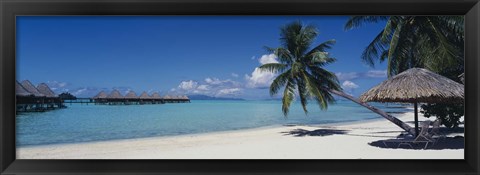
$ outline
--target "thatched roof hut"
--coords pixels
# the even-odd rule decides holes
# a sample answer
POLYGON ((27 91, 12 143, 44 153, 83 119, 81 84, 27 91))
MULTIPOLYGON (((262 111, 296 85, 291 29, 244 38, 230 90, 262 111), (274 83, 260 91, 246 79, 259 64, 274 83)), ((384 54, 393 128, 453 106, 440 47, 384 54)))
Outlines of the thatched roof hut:
POLYGON ((133 91, 129 91, 125 96, 125 98, 130 99, 134 99, 138 98, 135 92, 133 91))
POLYGON ((40 97, 45 97, 45 95, 39 92, 31 82, 27 80, 25 80, 21 82, 21 84, 27 91, 35 96, 40 97))
POLYGON ((381 102, 395 102, 414 103, 414 111, 416 135, 418 135, 418 103, 464 103, 464 85, 425 69, 419 68, 412 68, 392 77, 364 93, 360 96, 360 100, 366 102, 370 101, 381 102))
POLYGON ((148 92, 143 91, 145 92, 141 92, 143 93, 138 97, 141 99, 148 99, 151 97, 146 93, 148 92))
POLYGON ((150 96, 150 98, 155 99, 161 99, 161 95, 160 97, 159 93, 156 92, 154 93, 150 96))
POLYGON ((166 95, 162 98, 167 99, 172 99, 172 97, 168 95, 166 95))
POLYGON ((179 97, 181 98, 180 99, 188 100, 189 99, 188 96, 184 95, 183 95, 179 97))
POLYGON ((109 97, 108 96, 108 94, 103 91, 99 92, 96 96, 92 97, 95 99, 101 99, 109 97))
POLYGON ((40 83, 37 87, 37 89, 40 93, 45 95, 47 97, 56 97, 55 93, 49 88, 47 84, 43 83, 40 83))
POLYGON ((464 99, 464 85, 425 69, 419 68, 412 68, 392 77, 391 78, 372 88, 360 96, 360 100, 366 102, 370 101, 381 102, 399 102, 412 103, 416 102, 431 103, 463 103, 464 99))
POLYGON ((117 99, 124 98, 118 90, 114 90, 106 97, 108 98, 117 99))
POLYGON ((34 94, 28 92, 17 80, 16 83, 16 96, 30 96, 34 94))

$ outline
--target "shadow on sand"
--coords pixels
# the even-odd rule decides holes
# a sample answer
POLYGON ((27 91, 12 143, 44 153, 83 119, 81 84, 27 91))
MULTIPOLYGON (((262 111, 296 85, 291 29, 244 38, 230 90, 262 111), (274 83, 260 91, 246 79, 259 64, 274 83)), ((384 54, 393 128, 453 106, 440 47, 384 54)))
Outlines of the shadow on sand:
MULTIPOLYGON (((454 149, 464 149, 464 137, 460 136, 457 136, 453 137, 449 137, 442 139, 440 139, 437 143, 432 146, 429 146, 425 149, 429 150, 433 150, 454 149)), ((380 140, 369 143, 369 145, 381 148, 405 149, 423 149, 425 145, 424 143, 410 144, 413 147, 411 147, 407 145, 402 145, 398 148, 399 143, 388 143, 386 146, 383 142, 387 140, 380 140)))
POLYGON ((292 135, 296 137, 311 136, 326 136, 338 134, 347 134, 348 132, 348 130, 344 130, 328 129, 319 129, 311 131, 303 129, 297 129, 287 132, 280 132, 283 133, 285 135, 292 135))

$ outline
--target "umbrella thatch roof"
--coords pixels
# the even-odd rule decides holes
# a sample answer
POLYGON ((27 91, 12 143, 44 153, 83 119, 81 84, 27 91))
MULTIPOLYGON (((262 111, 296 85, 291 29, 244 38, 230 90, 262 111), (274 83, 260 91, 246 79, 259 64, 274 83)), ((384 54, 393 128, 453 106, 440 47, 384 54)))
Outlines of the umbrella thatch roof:
POLYGON ((145 92, 141 92, 143 93, 138 97, 141 99, 148 99, 151 97, 146 93, 148 92, 143 91, 145 92))
POLYGON ((95 99, 107 98, 108 97, 107 93, 106 93, 103 91, 99 92, 96 96, 92 97, 95 99))
POLYGON ((458 76, 462 82, 463 84, 465 80, 465 74, 463 73, 458 76))
POLYGON ((161 95, 160 97, 159 93, 156 92, 154 93, 150 96, 150 98, 155 99, 161 99, 161 95))
POLYGON ((38 91, 43 94, 47 97, 56 97, 55 93, 49 88, 47 84, 43 83, 42 83, 38 85, 37 88, 38 91))
POLYGON ((134 98, 138 98, 135 92, 133 91, 129 91, 125 96, 125 98, 134 99, 134 98))
POLYGON ((16 82, 16 95, 19 96, 30 96, 34 94, 28 92, 17 80, 16 82))
POLYGON ((27 91, 35 96, 41 97, 45 97, 45 95, 39 92, 31 82, 27 80, 25 80, 21 82, 21 84, 27 91))
POLYGON ((382 102, 400 102, 413 103, 417 102, 422 103, 463 103, 464 95, 464 85, 425 69, 419 68, 412 68, 392 77, 371 89, 360 96, 360 100, 365 102, 369 101, 382 102))
POLYGON ((119 91, 118 90, 114 90, 106 97, 109 98, 123 98, 123 97, 119 91))

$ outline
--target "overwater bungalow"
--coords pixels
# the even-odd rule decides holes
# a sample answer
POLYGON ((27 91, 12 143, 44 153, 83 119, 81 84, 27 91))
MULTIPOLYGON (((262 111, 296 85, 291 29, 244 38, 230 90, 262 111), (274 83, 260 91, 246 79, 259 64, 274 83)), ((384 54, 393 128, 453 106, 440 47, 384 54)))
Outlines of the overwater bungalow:
POLYGON ((159 94, 158 92, 154 92, 150 97, 153 99, 162 99, 162 98, 159 94))
POLYGON ((45 97, 45 95, 39 92, 36 88, 30 81, 26 80, 25 80, 21 82, 21 84, 28 92, 32 94, 36 97, 45 97))
POLYGON ((112 105, 116 105, 125 104, 125 99, 122 95, 118 90, 113 90, 107 97, 105 102, 107 103, 105 104, 112 105))
POLYGON ((94 95, 93 99, 106 99, 108 95, 108 94, 103 91, 99 92, 95 97, 94 95))
POLYGON ((58 108, 64 108, 63 100, 56 95, 45 83, 41 83, 36 88, 29 80, 25 80, 20 83, 16 80, 16 104, 17 112, 42 112, 48 110, 52 110, 58 108))
POLYGON ((133 105, 137 104, 141 105, 146 104, 164 104, 165 102, 163 98, 156 92, 151 95, 148 95, 148 93, 144 92, 139 96, 138 97, 134 91, 130 91, 124 96, 122 96, 120 92, 118 90, 114 90, 108 95, 104 92, 103 91, 94 97, 93 98, 95 104, 114 105, 133 105))
POLYGON ((125 105, 135 104, 139 104, 140 101, 139 98, 134 91, 130 91, 125 95, 124 99, 125 97, 125 105))
POLYGON ((166 103, 183 103, 190 102, 190 100, 187 96, 183 95, 185 96, 173 96, 173 97, 169 95, 165 95, 167 96, 163 96, 165 97, 163 98, 166 103))
POLYGON ((140 94, 139 98, 144 100, 146 99, 149 99, 150 97, 147 92, 143 91, 141 95, 140 94))
POLYGON ((55 94, 48 86, 48 85, 44 83, 40 83, 37 87, 36 89, 42 94, 45 95, 45 105, 48 110, 53 109, 57 107, 59 108, 64 107, 63 104, 63 100, 56 95, 55 94))
POLYGON ((146 92, 145 91, 139 96, 140 102, 139 100, 139 104, 163 104, 164 102, 163 100, 158 93, 154 92, 151 96, 146 92))
POLYGON ((103 91, 99 92, 97 95, 96 94, 93 98, 94 103, 97 104, 103 104, 107 103, 107 100, 108 94, 103 91))

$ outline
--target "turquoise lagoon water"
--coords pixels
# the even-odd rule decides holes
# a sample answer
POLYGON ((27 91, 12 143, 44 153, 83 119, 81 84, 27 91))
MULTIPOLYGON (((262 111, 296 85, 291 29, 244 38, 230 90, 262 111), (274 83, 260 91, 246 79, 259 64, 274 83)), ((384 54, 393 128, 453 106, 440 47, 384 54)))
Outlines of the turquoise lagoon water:
MULTIPOLYGON (((350 101, 339 101, 334 105, 330 105, 327 111, 321 111, 315 102, 308 105, 309 114, 305 115, 299 103, 292 104, 288 118, 283 117, 280 101, 215 101, 199 100, 188 103, 153 105, 134 105, 120 106, 67 104, 68 108, 39 113, 21 113, 16 116, 17 146, 25 146, 70 143, 107 140, 179 135, 232 130, 289 124, 298 125, 310 125, 363 120, 379 118, 380 116, 350 101)), ((408 110, 404 108, 387 108, 382 103, 373 105, 389 112, 404 112, 408 110)))

